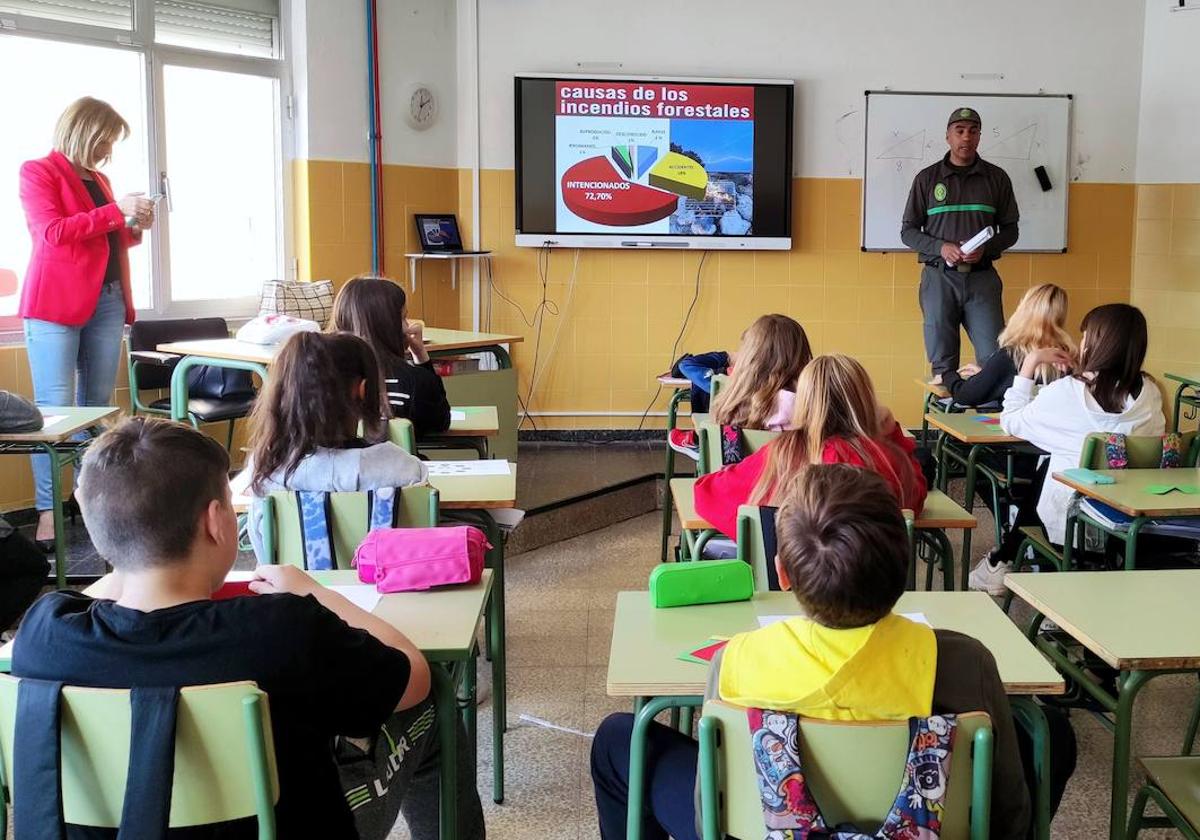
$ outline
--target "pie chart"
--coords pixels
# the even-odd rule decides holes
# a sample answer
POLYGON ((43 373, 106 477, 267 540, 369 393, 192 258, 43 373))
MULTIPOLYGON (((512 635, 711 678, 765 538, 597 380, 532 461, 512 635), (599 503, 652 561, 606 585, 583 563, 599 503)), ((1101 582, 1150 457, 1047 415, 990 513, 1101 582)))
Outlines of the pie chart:
POLYGON ((635 146, 617 146, 612 149, 611 156, 596 156, 579 161, 564 172, 560 185, 564 204, 573 214, 593 223, 617 227, 643 225, 664 219, 674 212, 681 196, 701 201, 706 193, 708 174, 698 162, 682 154, 669 152, 659 159, 655 147, 635 146), (648 178, 649 184, 630 179, 634 175, 648 178))

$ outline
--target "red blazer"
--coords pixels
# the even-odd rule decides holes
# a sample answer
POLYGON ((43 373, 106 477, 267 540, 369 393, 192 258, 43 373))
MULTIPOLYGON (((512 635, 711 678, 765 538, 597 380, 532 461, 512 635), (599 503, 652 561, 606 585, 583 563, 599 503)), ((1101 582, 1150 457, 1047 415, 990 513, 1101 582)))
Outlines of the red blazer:
MULTIPOLYGON (((56 150, 44 158, 25 162, 20 169, 20 196, 33 242, 33 247, 20 301, 19 316, 79 327, 87 322, 95 310, 109 257, 108 234, 117 230, 121 248, 120 261, 127 324, 132 324, 136 317, 131 292, 127 249, 140 242, 140 233, 126 228, 121 211, 114 202, 97 208, 80 177, 68 159, 56 150)), ((110 201, 113 197, 108 179, 97 171, 93 176, 110 201)))
MULTIPOLYGON (((698 478, 694 488, 694 504, 697 514, 731 539, 736 539, 737 508, 747 503, 770 457, 772 443, 768 443, 738 463, 698 478)), ((905 436, 896 424, 886 439, 890 446, 874 440, 863 440, 877 464, 881 464, 880 474, 888 483, 902 507, 921 514, 927 493, 926 481, 914 456, 915 441, 905 436), (906 471, 901 460, 907 460, 911 469, 911 481, 905 482, 900 478, 906 471)), ((824 441, 822 464, 847 463, 855 466, 868 467, 857 450, 838 437, 824 441)))

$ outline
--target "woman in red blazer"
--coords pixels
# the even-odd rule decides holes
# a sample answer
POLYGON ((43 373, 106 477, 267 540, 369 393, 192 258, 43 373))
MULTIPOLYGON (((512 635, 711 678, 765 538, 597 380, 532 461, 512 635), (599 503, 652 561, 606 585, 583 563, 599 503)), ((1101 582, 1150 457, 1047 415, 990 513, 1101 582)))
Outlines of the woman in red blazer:
MULTIPOLYGON (((124 327, 135 319, 129 275, 128 248, 140 242, 141 232, 153 224, 153 202, 138 193, 115 200, 107 178, 96 169, 110 160, 113 144, 129 135, 129 125, 109 104, 86 96, 71 104, 62 114, 55 129, 54 150, 47 157, 23 163, 20 175, 20 197, 34 245, 21 296, 19 313, 22 318, 35 399, 38 405, 111 405, 124 327)), ((39 522, 36 537, 45 549, 52 550, 54 538, 49 460, 45 455, 32 457, 39 522)))

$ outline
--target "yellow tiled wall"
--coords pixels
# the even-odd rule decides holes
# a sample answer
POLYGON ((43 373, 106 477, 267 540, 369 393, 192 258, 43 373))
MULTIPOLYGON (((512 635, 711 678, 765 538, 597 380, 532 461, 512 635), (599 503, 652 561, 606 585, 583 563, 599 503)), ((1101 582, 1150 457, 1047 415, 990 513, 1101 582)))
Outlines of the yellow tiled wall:
POLYGON ((1137 186, 1136 227, 1133 264, 1132 301, 1146 313, 1150 335, 1149 353, 1146 367, 1161 383, 1172 399, 1175 384, 1161 379, 1165 372, 1200 372, 1200 184, 1157 184, 1137 186))
MULTIPOLYGON (((332 279, 339 287, 347 278, 371 269, 370 198, 370 173, 368 164, 325 160, 296 160, 292 166, 295 201, 295 247, 300 279, 332 279)), ((386 165, 383 173, 384 269, 389 276, 406 281, 410 314, 439 326, 457 325, 459 318, 459 294, 451 289, 449 265, 441 261, 420 265, 416 292, 407 284, 409 266, 404 254, 419 251, 412 214, 457 212, 459 200, 459 173, 458 169, 386 165)))
MULTIPOLYGON (((700 253, 582 250, 576 268, 574 252, 552 252, 545 289, 555 306, 543 319, 540 351, 536 350, 535 316, 543 289, 536 250, 513 246, 514 195, 512 170, 492 170, 481 173, 482 246, 496 251, 491 327, 524 335, 527 340, 513 349, 523 397, 528 394, 536 353, 539 378, 529 407, 534 411, 626 412, 625 416, 536 418, 540 428, 622 428, 635 426, 655 394, 652 378, 669 365, 673 345, 694 294, 700 253), (574 296, 568 300, 568 286, 574 272, 574 296)), ((782 312, 802 322, 817 352, 844 352, 857 356, 868 368, 880 396, 908 426, 919 423, 920 397, 911 380, 927 372, 917 296, 920 268, 911 254, 870 254, 860 252, 861 181, 857 180, 800 178, 793 181, 793 249, 789 252, 711 253, 703 263, 699 296, 677 352, 735 348, 743 328, 761 313, 782 312)), ((1071 184, 1069 254, 1005 256, 999 265, 1008 313, 1031 283, 1054 281, 1069 290, 1073 323, 1098 302, 1129 301, 1135 194, 1134 184, 1071 184)), ((668 396, 660 394, 651 410, 664 411, 668 396)), ((647 427, 662 426, 662 418, 649 418, 647 427)), ((964 359, 971 357, 964 337, 964 359)))

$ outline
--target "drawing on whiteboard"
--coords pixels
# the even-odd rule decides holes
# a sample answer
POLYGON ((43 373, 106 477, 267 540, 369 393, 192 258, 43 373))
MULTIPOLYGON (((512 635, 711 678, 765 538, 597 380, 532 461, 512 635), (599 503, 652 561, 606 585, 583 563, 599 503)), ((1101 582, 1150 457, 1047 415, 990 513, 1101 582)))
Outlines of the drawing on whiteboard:
POLYGON ((923 160, 925 147, 925 137, 926 133, 924 129, 910 135, 888 147, 875 158, 881 160, 902 159, 923 160))
POLYGON ((1000 138, 985 148, 981 148, 979 152, 985 159, 989 158, 1019 160, 1030 160, 1037 135, 1038 125, 1036 122, 1011 135, 1000 138))

